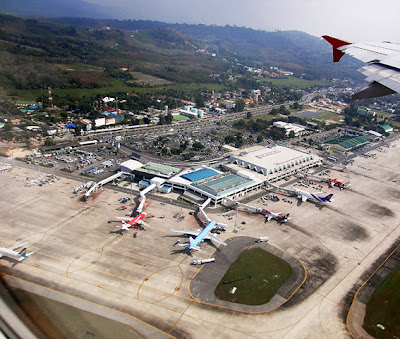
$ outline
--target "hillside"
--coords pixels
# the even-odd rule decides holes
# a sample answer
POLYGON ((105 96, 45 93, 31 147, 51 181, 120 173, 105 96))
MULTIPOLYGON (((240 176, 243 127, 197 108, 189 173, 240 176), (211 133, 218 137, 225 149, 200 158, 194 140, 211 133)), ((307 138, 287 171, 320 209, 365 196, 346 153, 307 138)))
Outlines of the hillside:
POLYGON ((352 58, 345 56, 339 66, 332 63, 331 46, 319 38, 300 31, 282 31, 268 32, 244 27, 195 25, 185 24, 169 24, 161 22, 144 20, 126 20, 67 18, 57 18, 52 20, 77 27, 95 27, 108 26, 112 28, 143 32, 171 28, 194 38, 198 45, 210 52, 232 59, 237 59, 246 65, 273 66, 284 68, 292 71, 299 75, 304 74, 311 79, 346 77, 359 80, 363 77, 355 70, 361 66, 360 62, 352 58))

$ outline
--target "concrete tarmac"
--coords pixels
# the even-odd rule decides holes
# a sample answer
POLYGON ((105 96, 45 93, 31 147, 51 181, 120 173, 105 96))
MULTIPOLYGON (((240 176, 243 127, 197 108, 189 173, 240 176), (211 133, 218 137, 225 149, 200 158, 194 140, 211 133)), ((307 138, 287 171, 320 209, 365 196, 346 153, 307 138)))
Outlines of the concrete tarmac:
MULTIPOLYGON (((400 235, 400 180, 393 182, 400 174, 399 141, 393 146, 377 153, 377 158, 356 158, 348 173, 336 172, 352 182, 350 188, 342 191, 324 185, 324 193, 332 192, 334 201, 322 206, 308 202, 298 205, 295 198, 288 198, 293 204, 269 201, 267 208, 275 212, 290 213, 291 219, 285 225, 273 221, 265 222, 262 216, 239 211, 237 220, 238 232, 234 233, 235 211, 220 209, 206 211, 212 219, 228 224, 227 231, 218 236, 223 240, 239 237, 270 237, 269 244, 297 258, 305 267, 307 274, 306 281, 286 303, 273 311, 256 314, 247 314, 193 298, 189 291, 199 267, 190 265, 193 259, 205 259, 214 255, 215 247, 206 242, 201 244, 202 250, 191 257, 172 246, 178 239, 187 239, 171 232, 168 228, 183 229, 197 229, 201 227, 190 213, 195 210, 183 207, 183 220, 179 221, 173 216, 182 211, 180 207, 149 199, 146 208, 148 226, 134 238, 132 230, 123 235, 116 233, 116 224, 107 221, 123 215, 128 211, 118 211, 118 199, 127 195, 107 188, 100 190, 85 203, 72 195, 72 186, 80 184, 71 178, 63 178, 50 185, 25 187, 26 178, 35 178, 38 171, 17 166, 10 172, 0 173, 0 182, 3 193, 0 197, 0 246, 9 246, 19 241, 29 241, 28 250, 36 252, 26 260, 16 264, 12 260, 0 259, 0 269, 8 280, 17 278, 43 289, 45 295, 61 294, 78 308, 83 300, 105 308, 104 314, 116 312, 135 320, 130 325, 145 336, 166 336, 200 338, 208 337, 257 338, 350 338, 345 321, 346 296, 360 280, 363 274, 391 245, 400 235)), ((249 204, 259 207, 265 206, 258 197, 249 204)))

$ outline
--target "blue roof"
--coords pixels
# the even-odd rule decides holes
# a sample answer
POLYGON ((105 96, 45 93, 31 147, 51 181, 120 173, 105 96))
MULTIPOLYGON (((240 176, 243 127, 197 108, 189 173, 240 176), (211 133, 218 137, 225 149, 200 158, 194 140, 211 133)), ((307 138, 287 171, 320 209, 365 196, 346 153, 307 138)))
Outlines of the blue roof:
POLYGON ((103 112, 102 114, 109 117, 115 118, 119 117, 119 115, 107 112, 103 112))
POLYGON ((194 182, 210 177, 217 175, 219 173, 214 170, 206 168, 207 169, 203 169, 185 174, 181 176, 183 178, 192 182, 194 182))
POLYGON ((67 128, 76 128, 76 125, 74 124, 68 124, 63 127, 67 128))

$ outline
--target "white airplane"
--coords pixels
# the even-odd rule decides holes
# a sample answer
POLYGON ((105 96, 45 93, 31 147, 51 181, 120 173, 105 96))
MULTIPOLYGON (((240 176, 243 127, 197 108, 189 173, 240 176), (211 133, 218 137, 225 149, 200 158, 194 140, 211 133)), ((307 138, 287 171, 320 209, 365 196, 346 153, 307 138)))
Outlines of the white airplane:
POLYGON ((24 248, 19 252, 14 251, 14 250, 27 244, 29 242, 23 242, 25 243, 20 243, 10 247, 0 247, 0 259, 4 256, 9 257, 13 259, 18 259, 16 260, 21 261, 27 258, 35 252, 26 253, 26 248, 24 248))
POLYGON ((317 194, 319 193, 311 193, 296 188, 292 190, 294 193, 298 195, 298 198, 301 198, 302 202, 304 202, 308 200, 308 199, 312 199, 317 201, 320 202, 331 202, 331 198, 333 195, 334 194, 330 194, 324 197, 318 196, 317 194))
POLYGON ((263 208, 262 212, 267 220, 267 221, 271 221, 269 220, 274 219, 281 222, 287 222, 290 218, 289 217, 289 213, 288 213, 285 215, 280 212, 277 213, 264 209, 263 208))
POLYGON ((365 75, 370 84, 359 92, 351 97, 356 100, 384 96, 400 92, 400 44, 388 42, 379 42, 357 43, 354 44, 325 35, 323 38, 331 44, 333 49, 333 61, 338 62, 345 53, 368 64, 362 67, 358 71, 365 75))
POLYGON ((199 229, 195 231, 187 230, 175 230, 171 228, 171 231, 184 234, 197 236, 194 240, 190 235, 189 242, 183 243, 175 242, 174 246, 178 245, 186 248, 190 250, 194 249, 195 250, 199 251, 201 249, 198 245, 206 239, 207 240, 212 240, 217 242, 225 246, 227 246, 227 244, 211 233, 211 230, 216 226, 216 222, 215 221, 211 221, 207 226, 207 227, 202 230, 199 229))

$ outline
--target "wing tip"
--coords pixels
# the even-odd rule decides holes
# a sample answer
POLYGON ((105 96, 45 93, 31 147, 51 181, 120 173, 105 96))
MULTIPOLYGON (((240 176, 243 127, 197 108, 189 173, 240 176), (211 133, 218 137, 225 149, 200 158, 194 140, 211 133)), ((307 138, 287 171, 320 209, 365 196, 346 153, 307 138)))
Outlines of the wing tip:
POLYGON ((352 43, 342 40, 326 35, 323 35, 322 38, 323 38, 332 45, 333 53, 333 62, 336 62, 340 61, 340 60, 344 54, 345 53, 341 51, 337 48, 347 45, 351 45, 352 43))

